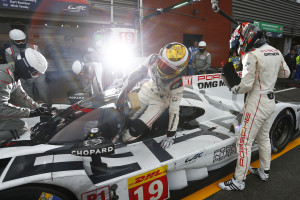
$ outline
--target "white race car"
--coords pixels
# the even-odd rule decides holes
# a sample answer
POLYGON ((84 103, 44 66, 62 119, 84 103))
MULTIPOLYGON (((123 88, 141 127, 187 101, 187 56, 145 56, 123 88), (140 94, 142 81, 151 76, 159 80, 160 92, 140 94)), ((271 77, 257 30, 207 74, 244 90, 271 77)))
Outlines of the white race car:
MULTIPOLYGON (((80 101, 55 116, 48 122, 41 122, 32 127, 31 131, 23 135, 19 139, 0 146, 0 200, 11 199, 53 199, 70 200, 77 199, 82 200, 139 199, 151 199, 162 200, 170 197, 170 190, 177 190, 188 186, 188 182, 205 178, 209 175, 209 171, 219 168, 236 159, 236 138, 234 134, 238 133, 244 101, 244 95, 233 95, 224 84, 221 73, 212 74, 183 77, 185 86, 184 96, 181 102, 180 121, 175 142, 169 149, 160 148, 160 143, 165 136, 168 112, 164 113, 152 127, 150 131, 137 141, 125 144, 120 142, 118 138, 126 126, 126 115, 128 107, 120 112, 115 108, 113 96, 106 97, 99 95, 80 101)), ((270 135, 273 151, 281 151, 292 138, 296 137, 299 129, 300 105, 289 103, 277 102, 276 111, 272 119, 272 127, 270 131, 270 135)), ((257 145, 253 145, 253 150, 257 150, 257 145)))

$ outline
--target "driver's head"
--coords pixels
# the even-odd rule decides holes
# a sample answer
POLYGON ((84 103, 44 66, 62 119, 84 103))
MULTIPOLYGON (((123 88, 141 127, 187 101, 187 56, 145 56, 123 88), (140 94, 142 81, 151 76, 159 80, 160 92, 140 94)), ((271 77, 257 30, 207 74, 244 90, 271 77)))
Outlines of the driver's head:
POLYGON ((160 50, 158 57, 157 67, 158 77, 162 80, 167 81, 172 79, 179 75, 185 68, 189 60, 189 54, 187 49, 183 44, 175 42, 174 42, 167 45, 160 50))
POLYGON ((15 63, 15 75, 17 79, 21 78, 26 80, 27 79, 38 77, 40 74, 44 74, 47 69, 48 65, 46 58, 40 53, 36 50, 29 48, 28 48, 23 52, 22 52, 18 55, 16 60, 15 63))
POLYGON ((14 29, 10 31, 9 34, 10 39, 14 45, 15 44, 18 48, 24 49, 25 48, 27 43, 26 36, 24 32, 18 29, 14 29))

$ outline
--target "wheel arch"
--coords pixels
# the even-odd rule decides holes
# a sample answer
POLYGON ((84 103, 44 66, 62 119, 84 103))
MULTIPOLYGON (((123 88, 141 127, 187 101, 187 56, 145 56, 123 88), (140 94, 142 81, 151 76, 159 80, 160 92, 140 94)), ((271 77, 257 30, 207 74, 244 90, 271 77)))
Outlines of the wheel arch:
MULTIPOLYGON (((56 190, 65 194, 70 197, 70 198, 75 200, 78 199, 74 193, 66 188, 57 185, 45 183, 30 183, 28 184, 21 185, 6 189, 7 191, 17 189, 25 188, 29 188, 36 187, 41 189, 45 188, 46 190, 47 188, 50 189, 56 190)), ((1 190, 0 192, 1 194, 1 190)))

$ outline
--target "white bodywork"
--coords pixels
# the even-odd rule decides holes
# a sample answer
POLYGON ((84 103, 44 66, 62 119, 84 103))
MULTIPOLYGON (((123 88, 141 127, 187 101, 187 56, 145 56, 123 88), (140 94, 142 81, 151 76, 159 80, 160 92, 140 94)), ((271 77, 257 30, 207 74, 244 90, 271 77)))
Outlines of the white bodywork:
MULTIPOLYGON (((200 126, 191 130, 181 130, 177 132, 177 137, 172 147, 165 150, 159 147, 159 143, 165 136, 160 137, 119 147, 115 151, 115 156, 102 157, 102 161, 110 168, 118 171, 118 175, 112 174, 108 175, 92 174, 90 164, 91 158, 64 154, 52 155, 43 153, 49 150, 57 148, 62 146, 43 144, 34 146, 14 147, 0 149, 0 159, 12 158, 0 177, 0 190, 14 187, 29 183, 36 183, 56 185, 63 187, 75 194, 78 199, 111 199, 113 193, 109 188, 114 184, 119 185, 115 193, 122 199, 141 199, 147 195, 156 199, 166 199, 169 195, 169 190, 181 189, 187 186, 189 181, 199 180, 205 178, 211 170, 217 169, 236 159, 235 134, 229 131, 230 127, 241 113, 243 109, 244 95, 233 95, 224 84, 221 74, 210 74, 212 75, 187 76, 183 78, 186 86, 184 96, 181 102, 181 106, 192 106, 199 107, 205 110, 205 114, 196 119, 200 126), (39 174, 19 174, 9 177, 9 170, 16 159, 31 155, 33 161, 31 169, 51 164, 58 167, 39 174), (162 173, 164 165, 167 169, 166 174, 162 173), (60 171, 58 166, 65 165, 60 171), (143 192, 140 187, 145 187, 143 192), (67 164, 73 161, 73 165, 67 164)), ((299 105, 287 103, 278 103, 272 122, 280 112, 287 107, 293 110, 296 116, 296 125, 295 129, 299 129, 299 105)), ((21 139, 29 138, 29 133, 26 134, 21 139)), ((253 145, 253 150, 257 150, 257 145, 253 145)), ((29 125, 33 125, 31 120, 29 125)))

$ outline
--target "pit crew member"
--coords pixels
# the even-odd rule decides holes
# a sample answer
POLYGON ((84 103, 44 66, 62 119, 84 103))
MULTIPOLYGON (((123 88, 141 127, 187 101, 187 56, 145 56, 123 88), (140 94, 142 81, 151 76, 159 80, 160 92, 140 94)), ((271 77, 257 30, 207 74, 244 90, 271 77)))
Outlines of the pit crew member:
POLYGON ((245 104, 240 133, 239 133, 236 144, 238 156, 234 177, 228 181, 219 183, 219 187, 224 190, 243 190, 245 187, 245 181, 248 169, 250 172, 259 176, 262 181, 267 181, 269 177, 270 164, 271 158, 271 148, 269 136, 270 126, 270 118, 275 110, 275 99, 273 91, 277 78, 288 78, 291 73, 280 51, 267 44, 265 37, 262 31, 251 23, 246 22, 239 25, 235 30, 230 39, 230 46, 232 50, 239 45, 239 54, 241 55, 243 64, 242 78, 240 84, 230 88, 234 94, 239 94, 248 93, 245 104), (252 168, 250 165, 252 143, 256 140, 259 147, 259 153, 260 163, 259 168, 252 168))
MULTIPOLYGON (((26 36, 24 32, 18 29, 14 29, 9 32, 9 35, 11 46, 5 50, 5 56, 7 63, 14 62, 19 54, 24 51, 25 51, 26 48, 31 48, 40 52, 40 50, 38 46, 33 44, 28 44, 26 36)), ((46 107, 51 107, 52 103, 50 98, 49 97, 47 80, 49 82, 50 80, 43 74, 42 73, 39 77, 26 80, 21 79, 22 86, 29 96, 33 98, 39 96, 43 102, 48 106, 46 107)))
POLYGON ((189 56, 188 49, 181 43, 174 42, 167 45, 160 50, 159 54, 153 54, 148 57, 139 69, 134 72, 128 77, 123 86, 123 91, 125 90, 130 91, 136 83, 140 81, 147 76, 149 70, 151 77, 150 81, 143 84, 138 94, 138 97, 141 103, 141 108, 138 110, 130 117, 131 121, 131 125, 127 131, 123 134, 122 139, 126 142, 136 139, 144 133, 146 129, 150 128, 155 121, 163 113, 166 108, 169 108, 169 119, 167 137, 162 141, 161 145, 164 149, 170 147, 174 142, 174 141, 179 120, 179 106, 183 93, 184 88, 182 79, 180 75, 184 70, 189 60, 189 56))
POLYGON ((50 114, 48 109, 42 107, 31 99, 22 88, 20 81, 21 78, 25 80, 36 77, 40 74, 44 74, 47 68, 47 62, 44 56, 36 50, 30 49, 32 48, 27 48, 24 52, 20 52, 20 53, 17 57, 15 62, 11 62, 7 64, 0 65, 0 141, 10 140, 14 138, 16 139, 28 129, 27 125, 21 118, 35 117, 44 114, 50 114), (14 99, 18 105, 18 107, 8 102, 10 99, 14 99))

